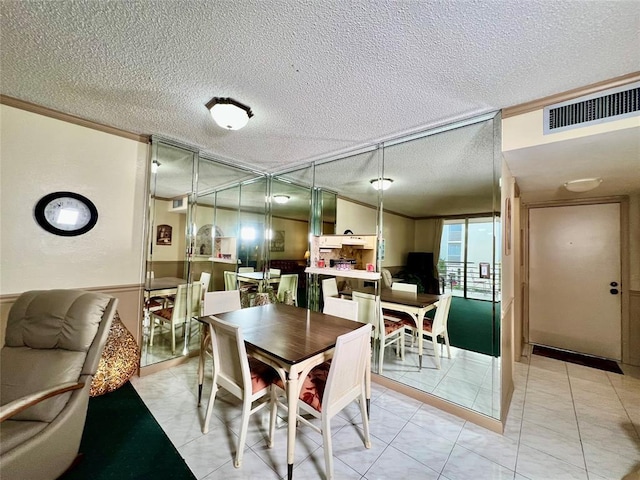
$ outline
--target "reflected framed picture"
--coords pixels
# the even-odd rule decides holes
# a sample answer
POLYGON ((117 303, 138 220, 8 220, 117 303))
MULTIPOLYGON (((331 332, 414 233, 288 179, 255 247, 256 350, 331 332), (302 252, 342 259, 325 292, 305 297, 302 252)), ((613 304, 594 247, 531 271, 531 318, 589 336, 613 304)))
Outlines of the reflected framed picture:
POLYGON ((172 226, 165 224, 161 225, 158 225, 157 228, 156 245, 162 245, 167 246, 171 245, 172 241, 172 226))
POLYGON ((285 252, 285 230, 278 230, 273 232, 273 236, 270 241, 270 252, 285 252))
POLYGON ((490 264, 485 262, 480 262, 479 265, 479 278, 484 279, 490 279, 490 264))

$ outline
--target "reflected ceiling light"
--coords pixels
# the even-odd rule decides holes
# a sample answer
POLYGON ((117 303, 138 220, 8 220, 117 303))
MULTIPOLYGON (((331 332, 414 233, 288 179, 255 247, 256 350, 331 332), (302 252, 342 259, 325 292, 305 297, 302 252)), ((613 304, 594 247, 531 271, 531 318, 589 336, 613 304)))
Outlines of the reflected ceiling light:
POLYGON ((230 130, 237 130, 242 128, 247 124, 249 120, 253 115, 251 108, 231 98, 226 98, 214 97, 205 105, 209 110, 214 121, 222 128, 230 130))
POLYGON ((382 179, 376 179, 370 180, 370 182, 373 188, 377 190, 386 190, 390 187, 393 182, 393 180, 389 178, 384 178, 382 179))
POLYGON ((290 198, 289 196, 285 195, 277 195, 273 196, 273 198, 274 201, 279 204, 284 204, 288 202, 290 198))
POLYGON ((569 191, 574 192, 584 192, 592 190, 599 186, 603 180, 602 178, 586 178, 582 179, 574 180, 564 183, 564 187, 569 191))
POLYGON ((158 160, 153 160, 152 162, 151 169, 151 173, 153 174, 157 173, 158 169, 161 164, 158 160))

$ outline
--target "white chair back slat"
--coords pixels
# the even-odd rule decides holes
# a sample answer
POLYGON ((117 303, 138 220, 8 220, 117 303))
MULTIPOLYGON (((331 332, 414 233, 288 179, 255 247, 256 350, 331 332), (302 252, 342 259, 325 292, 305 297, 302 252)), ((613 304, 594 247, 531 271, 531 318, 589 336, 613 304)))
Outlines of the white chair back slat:
POLYGON ((203 315, 214 315, 242 309, 241 308, 240 294, 239 290, 227 290, 223 291, 205 292, 203 315))
POLYGON ((324 304, 323 313, 356 321, 358 321, 358 302, 351 300, 334 297, 327 297, 324 304))
POLYGON ((335 277, 322 280, 322 285, 323 299, 326 304, 326 299, 329 297, 337 297, 339 293, 338 291, 337 284, 335 277))
POLYGON ((405 292, 416 293, 417 295, 417 285, 415 284, 411 284, 398 282, 394 282, 391 286, 392 290, 397 291, 401 291, 405 292))

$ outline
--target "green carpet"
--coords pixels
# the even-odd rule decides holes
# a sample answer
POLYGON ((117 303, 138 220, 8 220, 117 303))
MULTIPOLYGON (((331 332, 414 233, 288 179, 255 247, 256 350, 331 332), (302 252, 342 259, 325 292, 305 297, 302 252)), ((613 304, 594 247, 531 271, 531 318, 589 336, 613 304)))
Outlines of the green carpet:
POLYGON ((448 319, 448 330, 451 345, 457 347, 496 357, 500 356, 500 321, 499 317, 500 303, 495 303, 496 315, 495 326, 493 320, 492 302, 488 301, 466 299, 453 296, 448 319))
POLYGON ((195 478, 171 442, 151 414, 131 384, 128 382, 118 390, 90 399, 85 427, 79 451, 85 456, 76 466, 58 480, 90 480, 152 479, 195 480, 195 478))

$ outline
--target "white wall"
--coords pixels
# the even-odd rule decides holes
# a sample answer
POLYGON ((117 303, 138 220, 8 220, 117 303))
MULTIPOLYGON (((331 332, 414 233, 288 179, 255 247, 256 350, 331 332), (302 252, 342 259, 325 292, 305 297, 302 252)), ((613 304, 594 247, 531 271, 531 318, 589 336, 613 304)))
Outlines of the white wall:
POLYGON ((408 252, 415 251, 414 241, 415 229, 415 221, 411 219, 388 213, 383 213, 383 237, 385 240, 385 258, 382 263, 383 267, 401 266, 405 265, 408 252))
POLYGON ((82 288, 135 284, 141 281, 146 183, 147 145, 142 143, 0 104, 0 164, 1 179, 0 241, 1 251, 0 294, 7 295, 34 289, 63 288, 82 288), (72 191, 86 196, 94 202, 99 212, 98 224, 89 232, 79 237, 61 237, 46 232, 34 220, 33 211, 35 204, 43 196, 54 191, 72 191))
POLYGON ((629 206, 630 254, 630 289, 636 291, 640 291, 640 194, 630 196, 629 206))
POLYGON ((338 197, 336 205, 336 234, 341 234, 348 229, 357 235, 376 234, 377 228, 377 214, 376 209, 369 207, 353 203, 338 197))

